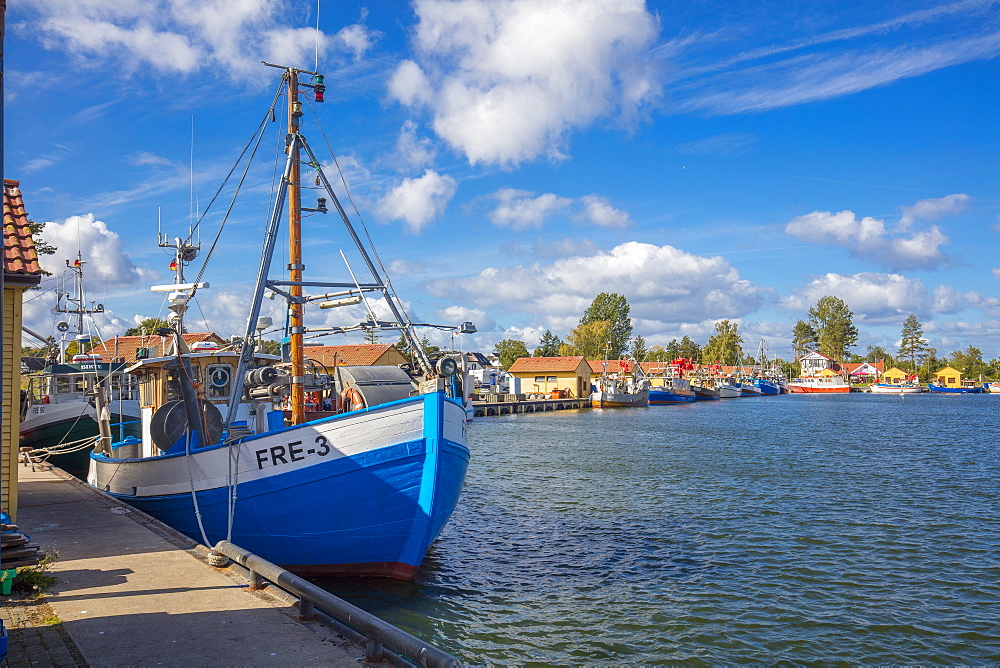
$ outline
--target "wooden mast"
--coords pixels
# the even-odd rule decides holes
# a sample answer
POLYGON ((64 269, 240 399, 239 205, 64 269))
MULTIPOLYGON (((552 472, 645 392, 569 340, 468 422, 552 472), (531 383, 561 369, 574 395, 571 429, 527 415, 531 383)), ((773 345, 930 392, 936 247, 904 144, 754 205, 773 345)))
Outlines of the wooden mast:
POLYGON ((303 305, 301 280, 304 267, 302 263, 300 164, 299 119, 302 114, 298 97, 298 70, 290 67, 287 71, 288 81, 288 108, 289 146, 291 167, 288 185, 289 235, 289 275, 291 300, 289 307, 290 357, 292 375, 291 390, 291 420, 294 425, 305 422, 304 399, 303 305))

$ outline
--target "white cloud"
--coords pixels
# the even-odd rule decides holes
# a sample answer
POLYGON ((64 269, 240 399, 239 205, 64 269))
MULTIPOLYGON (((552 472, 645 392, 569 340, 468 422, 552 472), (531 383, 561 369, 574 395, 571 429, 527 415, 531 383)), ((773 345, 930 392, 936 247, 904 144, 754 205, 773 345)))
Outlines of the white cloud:
POLYGON ((500 203, 489 215, 490 221, 496 225, 519 230, 530 228, 541 228, 548 218, 565 213, 572 213, 573 219, 578 222, 592 224, 603 227, 625 227, 631 223, 628 214, 610 205, 606 198, 595 195, 588 195, 577 199, 563 197, 550 193, 541 194, 508 188, 496 191, 492 196, 500 203))
POLYGON ((460 326, 465 322, 472 322, 477 329, 477 331, 484 332, 492 331, 496 326, 495 320, 483 309, 473 309, 461 306, 452 305, 436 312, 437 319, 436 324, 460 326))
POLYGON ((966 195, 956 194, 944 198, 923 200, 903 209, 903 217, 895 230, 889 230, 883 220, 870 217, 858 218, 850 209, 838 212, 816 211, 793 219, 785 226, 785 232, 808 242, 846 248, 852 257, 876 262, 892 270, 920 268, 933 269, 948 261, 948 257, 940 248, 950 242, 948 238, 936 225, 924 230, 911 230, 915 221, 935 221, 946 215, 954 215, 963 212, 969 199, 966 195))
POLYGON ((1000 268, 992 268, 991 271, 994 277, 998 280, 1000 280, 1000 268))
POLYGON ((759 308, 769 297, 769 291, 740 278, 738 272, 721 257, 705 258, 692 255, 673 247, 628 241, 608 251, 594 255, 560 259, 553 262, 503 268, 487 268, 476 275, 455 279, 432 281, 428 287, 432 294, 459 302, 471 303, 490 312, 510 312, 529 315, 556 331, 565 333, 574 326, 599 291, 624 293, 632 308, 631 315, 638 319, 672 326, 682 323, 722 318, 738 318, 759 308))
POLYGON ((85 279, 96 284, 103 284, 115 287, 137 284, 149 277, 150 273, 135 266, 132 262, 119 235, 108 228, 107 224, 94 218, 93 213, 80 216, 72 216, 61 222, 46 222, 40 237, 57 249, 55 254, 41 256, 40 261, 44 269, 58 275, 65 267, 67 261, 74 262, 79 250, 85 263, 85 279))
POLYGON ((97 0, 50 0, 31 4, 34 15, 29 26, 48 49, 68 51, 90 65, 109 60, 125 72, 150 68, 163 73, 186 75, 203 70, 216 70, 241 79, 250 74, 260 74, 259 62, 312 62, 317 46, 321 57, 360 59, 381 36, 360 23, 344 27, 333 36, 315 30, 290 25, 286 3, 255 0, 133 0, 110 3, 97 0))
POLYGON ((780 301, 783 308, 803 315, 823 296, 835 296, 843 300, 855 314, 857 320, 873 324, 892 324, 900 322, 910 313, 916 313, 921 318, 958 313, 968 308, 987 310, 996 308, 1000 301, 995 298, 989 298, 972 291, 962 291, 942 285, 929 290, 919 279, 911 279, 899 274, 861 273, 850 275, 830 273, 815 278, 780 301))
POLYGON ((916 221, 932 223, 946 216, 953 216, 962 213, 968 208, 970 197, 966 194, 954 194, 941 198, 921 200, 910 206, 902 206, 902 215, 900 221, 900 229, 906 229, 916 221))
POLYGON ((433 163, 436 155, 436 151, 433 144, 429 138, 417 136, 417 124, 411 120, 406 120, 400 130, 395 149, 395 158, 401 170, 411 171, 425 168, 433 163))
POLYGON ((611 206, 606 198, 594 195, 588 195, 581 198, 583 210, 577 217, 581 220, 603 227, 616 228, 626 227, 632 222, 627 213, 611 206))
POLYGON ((496 225, 521 230, 531 227, 540 228, 548 216, 565 211, 571 205, 572 200, 549 193, 536 196, 532 193, 513 189, 503 189, 493 194, 500 204, 489 214, 490 220, 496 225))
POLYGON ((601 117, 634 115, 658 94, 647 52, 658 34, 657 18, 647 11, 642 0, 590 0, 575 2, 556 0, 511 0, 507 2, 419 0, 414 5, 419 21, 413 42, 418 59, 403 62, 389 84, 390 95, 402 104, 414 107, 430 106, 436 133, 471 163, 512 166, 542 156, 562 160, 567 136, 574 130, 587 127, 601 117))
POLYGON ((738 63, 805 47, 817 42, 754 51, 708 67, 696 67, 676 75, 677 79, 690 78, 683 86, 679 83, 672 88, 679 110, 722 114, 734 114, 764 111, 845 96, 903 79, 919 76, 947 67, 977 60, 989 59, 1000 53, 1000 33, 981 30, 945 41, 921 40, 918 46, 906 45, 893 47, 871 46, 870 40, 857 50, 830 51, 825 53, 807 53, 740 68, 738 63), (718 70, 718 74, 706 74, 705 70, 718 70))
POLYGON ((408 231, 417 234, 436 217, 441 214, 457 190, 457 183, 452 177, 427 169, 422 177, 405 179, 382 198, 377 205, 378 214, 388 219, 402 220, 408 231))

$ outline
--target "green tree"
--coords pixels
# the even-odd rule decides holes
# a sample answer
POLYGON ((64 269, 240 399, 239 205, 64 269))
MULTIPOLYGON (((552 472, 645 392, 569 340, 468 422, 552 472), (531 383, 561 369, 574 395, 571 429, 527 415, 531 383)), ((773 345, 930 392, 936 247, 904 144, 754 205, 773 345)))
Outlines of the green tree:
POLYGON ((501 367, 506 371, 518 359, 524 357, 531 357, 523 341, 510 339, 505 339, 496 344, 494 352, 498 356, 501 367))
POLYGON ((805 321, 799 320, 793 328, 792 337, 792 348, 796 358, 801 357, 816 350, 817 344, 817 334, 811 325, 805 321))
MULTIPOLYGON (((607 321, 597 321, 586 324, 582 324, 572 330, 568 336, 566 342, 560 348, 560 356, 571 356, 582 355, 589 360, 600 360, 604 359, 606 348, 609 338, 611 327, 611 323, 607 321)), ((617 359, 608 352, 608 359, 617 359)))
MULTIPOLYGON (((33 239, 36 252, 39 255, 50 255, 55 253, 57 248, 40 237, 47 223, 39 223, 29 220, 28 223, 29 231, 33 239)), ((42 269, 41 274, 48 276, 52 273, 42 269)))
POLYGON ((666 361, 673 361, 680 357, 680 345, 676 339, 672 339, 667 345, 665 349, 666 361))
POLYGON ((421 346, 428 357, 440 351, 440 347, 435 345, 431 344, 426 334, 421 340, 421 346))
POLYGON ((620 359, 626 351, 633 332, 633 327, 629 316, 630 310, 630 305, 624 296, 617 293, 606 293, 602 292, 595 298, 582 317, 579 324, 586 325, 601 321, 609 322, 608 345, 609 343, 608 355, 609 359, 620 359))
POLYGON ((398 341, 393 345, 410 361, 410 346, 408 341, 405 335, 401 332, 398 341))
POLYGON ((743 340, 738 331, 738 324, 727 320, 723 320, 716 323, 716 334, 711 337, 702 352, 703 359, 707 362, 716 362, 728 365, 736 365, 743 357, 743 340))
POLYGON ((869 345, 867 348, 867 353, 862 361, 874 364, 880 361, 884 362, 884 368, 888 369, 895 365, 893 357, 887 352, 883 346, 879 345, 869 345))
POLYGON ((910 314, 903 323, 898 351, 898 357, 910 360, 910 370, 914 371, 919 368, 927 357, 930 349, 927 345, 927 341, 923 338, 924 332, 922 325, 917 319, 914 314, 910 314))
POLYGON ((825 296, 818 300, 815 306, 809 310, 810 324, 817 336, 819 352, 837 361, 845 361, 850 348, 857 344, 858 332, 853 323, 854 314, 843 300, 833 296, 825 296))
POLYGON ((364 328, 363 330, 364 342, 367 344, 377 344, 380 339, 380 330, 376 328, 364 328))
POLYGON ((645 360, 649 362, 666 362, 671 361, 667 355, 666 350, 663 346, 655 345, 648 350, 645 360))
POLYGON ((702 348, 687 335, 685 335, 681 340, 678 349, 678 357, 681 357, 692 360, 699 360, 702 352, 702 348))
POLYGON ((257 351, 262 353, 280 356, 281 354, 281 345, 279 341, 271 339, 260 339, 257 351))
MULTIPOLYGON (((150 335, 156 333, 157 329, 162 328, 173 328, 173 325, 168 321, 164 319, 150 317, 143 320, 137 325, 126 330, 124 335, 129 336, 150 335)), ((187 328, 182 328, 181 334, 187 332, 187 328)))
POLYGON ((636 335, 632 341, 630 351, 630 356, 641 363, 646 357, 649 351, 646 345, 645 339, 640 335, 636 335))
POLYGON ((956 351, 950 354, 950 364, 961 371, 965 377, 974 378, 980 376, 986 376, 990 374, 989 366, 984 362, 981 350, 974 346, 970 346, 966 351, 956 351))
POLYGON ((559 356, 560 347, 563 342, 559 337, 553 334, 550 330, 546 330, 539 342, 539 346, 534 350, 534 357, 550 357, 559 356))

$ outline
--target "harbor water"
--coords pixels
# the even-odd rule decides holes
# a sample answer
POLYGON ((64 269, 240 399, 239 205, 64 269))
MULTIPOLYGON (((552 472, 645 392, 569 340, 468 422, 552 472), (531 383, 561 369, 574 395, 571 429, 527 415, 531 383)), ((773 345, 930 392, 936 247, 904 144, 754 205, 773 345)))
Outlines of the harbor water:
POLYGON ((332 591, 471 664, 704 663, 986 664, 1000 662, 1000 395, 850 395, 758 397, 636 409, 570 411, 476 419, 468 431, 473 458, 460 506, 428 557, 416 581, 339 580, 322 583, 332 591))

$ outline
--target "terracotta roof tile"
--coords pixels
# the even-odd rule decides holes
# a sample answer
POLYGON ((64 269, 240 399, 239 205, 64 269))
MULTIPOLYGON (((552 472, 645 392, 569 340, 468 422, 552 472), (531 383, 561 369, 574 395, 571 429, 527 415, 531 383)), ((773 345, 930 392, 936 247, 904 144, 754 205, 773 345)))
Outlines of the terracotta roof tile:
MULTIPOLYGON (((154 334, 142 336, 125 336, 113 337, 94 347, 91 353, 100 354, 105 362, 120 358, 129 363, 136 361, 136 352, 139 348, 144 347, 149 349, 149 358, 158 357, 163 354, 164 346, 164 338, 154 334)), ((229 342, 211 331, 201 333, 186 333, 181 336, 187 345, 199 341, 211 341, 223 346, 229 342)))
MULTIPOLYGON (((335 356, 337 364, 344 366, 372 366, 389 350, 395 347, 391 344, 362 344, 358 345, 309 346, 304 349, 306 358, 314 360, 328 366, 333 366, 335 356)), ((395 355, 389 355, 398 360, 395 355)))
POLYGON ((587 363, 583 356, 573 356, 569 357, 523 357, 516 360, 509 370, 511 373, 524 372, 547 371, 574 371, 579 367, 581 362, 587 363))
MULTIPOLYGON (((607 360, 607 369, 608 373, 617 373, 621 371, 623 360, 607 360)), ((604 360, 595 361, 593 360, 587 360, 593 374, 602 374, 604 370, 604 360)), ((628 364, 630 370, 635 366, 630 360, 628 364)), ((640 366, 645 369, 645 365, 640 366)))
POLYGON ((4 271, 7 276, 18 276, 36 279, 32 282, 40 281, 41 271, 35 246, 30 230, 21 192, 18 181, 5 179, 4 184, 3 228, 4 244, 4 271))

